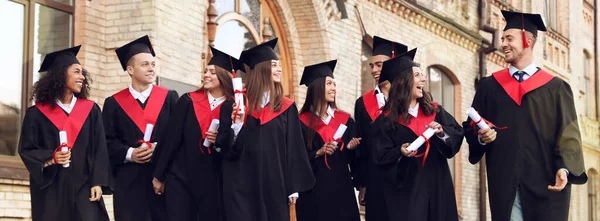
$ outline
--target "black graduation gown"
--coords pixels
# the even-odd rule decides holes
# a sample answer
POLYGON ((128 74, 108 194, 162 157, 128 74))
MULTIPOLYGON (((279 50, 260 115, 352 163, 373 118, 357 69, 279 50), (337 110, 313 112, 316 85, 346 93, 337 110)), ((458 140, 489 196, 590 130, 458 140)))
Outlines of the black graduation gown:
MULTIPOLYGON (((154 164, 160 156, 160 148, 162 136, 167 124, 168 119, 172 111, 176 104, 178 97, 177 92, 169 90, 161 109, 153 129, 152 137, 150 142, 159 142, 153 154, 152 162, 144 164, 139 164, 131 162, 124 163, 127 151, 131 147, 135 147, 139 146, 138 140, 142 139, 144 135, 134 122, 117 102, 113 96, 106 98, 103 109, 103 117, 110 160, 113 167, 115 180, 114 209, 116 221, 165 220, 164 196, 155 195, 152 184, 154 164)), ((153 90, 145 104, 141 104, 138 100, 134 100, 144 109, 154 94, 158 86, 154 86, 153 90)))
MULTIPOLYGON (((448 164, 447 159, 453 157, 460 149, 463 138, 463 131, 452 115, 446 112, 440 104, 434 120, 442 125, 445 133, 450 137, 444 142, 434 134, 430 139, 430 150, 424 166, 422 165, 423 157, 414 157, 408 158, 403 156, 400 151, 402 144, 412 142, 419 137, 413 130, 419 131, 419 135, 425 130, 424 126, 431 122, 430 118, 422 121, 423 123, 412 128, 396 123, 395 128, 390 127, 389 121, 384 115, 380 115, 374 123, 379 124, 373 138, 376 149, 375 153, 376 161, 385 174, 384 184, 385 202, 388 208, 389 220, 400 221, 404 220, 415 221, 458 221, 458 215, 453 183, 448 164)), ((418 149, 417 153, 421 154, 426 151, 425 144, 418 149)), ((424 113, 419 109, 418 117, 423 119, 424 113)), ((416 120, 412 116, 411 121, 416 120)))
MULTIPOLYGON (((302 135, 308 143, 308 138, 312 136, 312 149, 307 151, 308 155, 316 181, 315 185, 311 190, 300 193, 297 203, 297 216, 299 221, 360 221, 360 216, 350 173, 349 166, 355 158, 355 150, 350 150, 346 147, 354 135, 354 122, 347 113, 336 111, 328 126, 325 125, 320 118, 309 112, 307 116, 303 113, 307 118, 302 121, 302 135), (315 158, 317 152, 325 143, 321 135, 309 127, 305 122, 310 122, 308 115, 313 115, 314 118, 319 121, 319 126, 328 127, 330 133, 324 132, 333 136, 339 125, 333 122, 336 121, 344 124, 348 127, 342 138, 344 144, 344 148, 340 153, 339 149, 332 155, 328 155, 326 164, 323 156, 315 158), (331 169, 327 167, 328 164, 331 169)), ((342 147, 342 143, 338 143, 338 147, 342 147)))
MULTIPOLYGON (((294 193, 308 190, 313 187, 315 181, 307 155, 296 106, 292 100, 285 98, 281 113, 271 120, 264 118, 262 126, 260 119, 248 114, 245 125, 241 130, 233 145, 221 145, 224 158, 222 166, 223 170, 223 188, 225 213, 228 221, 282 221, 289 220, 288 196, 294 193)), ((234 132, 230 129, 227 133, 229 138, 227 142, 231 144, 234 132)), ((262 113, 274 113, 269 111, 267 105, 262 113)))
POLYGON ((374 159, 374 149, 370 138, 373 131, 375 131, 373 120, 367 111, 365 106, 364 97, 370 95, 374 98, 374 90, 368 92, 357 100, 355 104, 355 109, 354 116, 356 120, 356 124, 355 126, 357 133, 356 137, 362 137, 361 143, 357 148, 357 159, 355 163, 353 163, 353 175, 356 187, 366 187, 365 202, 365 215, 367 221, 385 221, 389 220, 387 216, 387 210, 385 207, 383 191, 383 175, 376 165, 374 159))
MULTIPOLYGON (((497 139, 488 145, 481 145, 473 128, 469 125, 470 119, 463 123, 467 140, 469 144, 469 161, 473 164, 478 163, 485 153, 491 212, 493 221, 509 221, 517 189, 519 188, 524 221, 540 220, 555 221, 568 220, 568 214, 571 188, 569 184, 560 192, 553 192, 547 189, 548 185, 554 185, 556 173, 561 167, 571 171, 568 177, 569 183, 580 184, 586 183, 587 178, 583 164, 583 155, 581 149, 581 141, 571 88, 567 83, 540 70, 520 85, 532 90, 521 97, 515 96, 521 105, 511 98, 494 76, 481 79, 471 106, 483 117, 500 127, 507 126, 504 130, 497 129, 497 139)), ((519 87, 519 83, 505 70, 493 74, 511 85, 519 87)))
MULTIPOLYGON (((208 99, 191 98, 188 92, 179 99, 172 116, 169 120, 167 135, 162 146, 160 161, 156 162, 156 168, 153 176, 165 183, 165 189, 168 219, 173 221, 186 220, 198 220, 198 216, 204 221, 223 221, 221 189, 221 155, 213 147, 209 149, 205 147, 199 148, 203 144, 202 131, 209 129, 200 127, 197 119, 194 102, 206 102, 206 109, 201 111, 201 115, 210 115, 210 105, 208 99)), ((225 101, 217 108, 221 109, 220 125, 219 130, 229 129, 231 125, 231 114, 233 100, 229 99, 225 101)))
MULTIPOLYGON (((110 181, 110 169, 100 108, 94 104, 81 129, 71 150, 71 158, 70 167, 64 169, 62 165, 54 165, 44 168, 43 164, 53 158, 54 151, 59 145, 59 129, 35 106, 28 108, 23 122, 19 148, 19 153, 30 174, 30 185, 33 220, 56 221, 108 221, 109 219, 103 200, 95 202, 90 202, 90 191, 93 186, 101 186, 104 194, 111 194, 110 181)), ((62 111, 61 107, 55 107, 62 111)), ((77 102, 82 102, 80 98, 77 102)))

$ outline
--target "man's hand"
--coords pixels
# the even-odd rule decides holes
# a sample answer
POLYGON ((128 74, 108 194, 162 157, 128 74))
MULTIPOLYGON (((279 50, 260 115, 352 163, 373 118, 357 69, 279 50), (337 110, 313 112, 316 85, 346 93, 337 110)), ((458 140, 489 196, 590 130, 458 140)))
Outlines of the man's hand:
POLYGON ((481 129, 478 131, 480 139, 487 144, 491 143, 491 142, 495 141, 497 134, 497 133, 494 129, 488 128, 486 129, 481 129))
POLYGON ((98 201, 101 199, 102 195, 102 188, 99 186, 95 186, 91 188, 91 197, 89 199, 91 202, 98 201))
POLYGON ((548 185, 548 189, 552 191, 559 192, 563 190, 568 182, 567 173, 565 170, 561 169, 559 169, 556 174, 556 178, 555 185, 553 186, 548 185))
POLYGON ((154 192, 155 190, 155 194, 160 195, 164 192, 164 183, 155 178, 154 177, 152 181, 154 192))
POLYGON ((153 153, 156 146, 155 144, 152 148, 148 147, 141 148, 143 147, 134 148, 133 152, 132 153, 131 160, 136 163, 140 164, 149 163, 152 158, 153 153))
POLYGON ((214 144, 216 142, 217 132, 218 131, 207 131, 206 134, 206 139, 210 142, 214 144))

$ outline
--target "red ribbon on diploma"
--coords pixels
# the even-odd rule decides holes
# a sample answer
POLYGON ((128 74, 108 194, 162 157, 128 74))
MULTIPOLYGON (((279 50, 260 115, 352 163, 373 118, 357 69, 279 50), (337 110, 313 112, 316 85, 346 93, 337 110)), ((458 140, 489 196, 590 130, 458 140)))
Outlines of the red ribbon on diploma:
POLYGON ((421 138, 422 136, 425 140, 426 145, 426 149, 424 153, 420 154, 415 156, 416 158, 423 157, 422 163, 422 167, 424 167, 426 160, 427 159, 430 148, 430 140, 423 135, 420 135, 421 138))

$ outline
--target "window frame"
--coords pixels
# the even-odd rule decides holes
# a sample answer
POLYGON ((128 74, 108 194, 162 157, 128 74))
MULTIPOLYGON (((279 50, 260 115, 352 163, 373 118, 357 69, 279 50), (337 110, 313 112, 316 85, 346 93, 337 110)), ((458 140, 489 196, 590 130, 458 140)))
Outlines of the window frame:
MULTIPOLYGON (((23 5, 25 10, 24 15, 23 52, 23 67, 21 87, 21 101, 20 105, 21 109, 21 113, 20 120, 24 118, 26 109, 31 106, 30 98, 32 94, 31 92, 33 85, 32 81, 34 72, 33 68, 34 52, 33 50, 35 42, 34 36, 35 26, 35 5, 38 4, 63 12, 70 14, 72 16, 71 23, 71 39, 75 39, 75 9, 78 0, 73 0, 73 6, 51 0, 8 0, 8 1, 23 5)), ((5 155, 0 155, 0 178, 27 180, 29 179, 29 174, 24 164, 17 153, 13 156, 5 155)))

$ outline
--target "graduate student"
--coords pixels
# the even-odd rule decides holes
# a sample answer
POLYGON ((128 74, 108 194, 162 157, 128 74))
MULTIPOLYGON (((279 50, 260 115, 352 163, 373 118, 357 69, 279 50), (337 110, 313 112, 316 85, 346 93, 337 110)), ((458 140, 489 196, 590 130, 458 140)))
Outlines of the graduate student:
POLYGON ((156 76, 155 69, 155 53, 148 36, 143 36, 115 50, 123 69, 131 78, 131 85, 109 97, 104 101, 103 117, 110 160, 115 172, 115 186, 114 203, 115 221, 166 221, 164 200, 164 196, 155 194, 153 187, 154 180, 152 175, 154 168, 153 159, 158 162, 161 140, 166 129, 167 121, 175 106, 178 96, 176 92, 154 85, 153 82, 156 76), (154 125, 149 141, 145 141, 144 137, 148 124, 154 125))
POLYGON ((414 60, 416 48, 402 55, 384 62, 379 82, 387 80, 391 82, 390 92, 388 101, 383 109, 383 114, 374 122, 376 130, 372 138, 375 149, 375 161, 385 175, 383 189, 389 220, 400 221, 404 220, 417 221, 458 221, 458 215, 453 184, 447 160, 455 155, 460 149, 463 138, 463 130, 453 117, 440 105, 433 101, 428 93, 424 90, 425 82, 425 76, 414 60), (408 151, 408 146, 430 128, 435 129, 434 133, 422 146, 416 150, 408 151))
POLYGON ((388 220, 387 213, 384 202, 382 189, 383 177, 376 165, 373 156, 374 149, 370 141, 370 135, 374 130, 372 122, 379 116, 389 94, 390 81, 379 81, 382 66, 384 62, 401 54, 405 53, 409 49, 405 45, 376 36, 373 37, 373 54, 369 63, 371 70, 371 74, 375 82, 375 88, 366 93, 356 100, 354 114, 356 121, 355 127, 357 132, 356 137, 362 138, 361 143, 357 149, 358 160, 354 164, 352 173, 356 185, 360 191, 359 196, 359 203, 366 206, 366 221, 384 221, 388 220))
POLYGON ((355 157, 355 149, 360 142, 360 138, 354 138, 354 121, 349 114, 336 108, 335 98, 336 92, 336 85, 333 74, 337 60, 333 60, 305 67, 300 83, 308 87, 306 99, 299 115, 302 123, 302 132, 306 145, 306 149, 316 180, 315 186, 309 191, 301 192, 298 201, 298 221, 327 221, 331 220, 346 221, 360 221, 360 216, 350 173, 348 169, 355 157), (340 139, 334 141, 334 136, 340 127, 347 127, 340 139))
MULTIPOLYGON (((203 83, 200 89, 194 92, 184 94, 179 100, 174 110, 173 116, 169 119, 167 137, 162 145, 161 156, 153 175, 165 188, 168 220, 174 221, 187 220, 219 221, 224 220, 222 209, 221 155, 217 145, 204 146, 205 140, 215 143, 217 139, 217 131, 210 131, 209 127, 214 119, 220 120, 219 130, 229 130, 232 123, 231 113, 233 108, 233 92, 231 71, 237 68, 238 60, 216 49, 211 47, 213 56, 209 62, 203 77, 203 83)), ((154 189, 158 194, 161 189, 154 189)))
POLYGON ((33 85, 33 98, 35 105, 27 109, 22 126, 22 130, 19 145, 19 153, 30 174, 31 207, 33 220, 57 221, 108 221, 109 219, 102 197, 103 194, 111 194, 110 166, 107 153, 105 135, 99 106, 87 98, 90 92, 88 72, 84 69, 76 57, 81 45, 47 54, 44 59, 39 70, 42 74, 39 80, 33 85))
POLYGON ((469 119, 463 123, 467 140, 469 144, 469 161, 473 164, 479 162, 485 153, 491 213, 493 221, 529 221, 540 220, 555 221, 568 219, 571 184, 584 184, 587 180, 583 159, 581 138, 574 103, 572 90, 569 84, 560 78, 555 77, 539 67, 534 63, 533 52, 539 31, 547 31, 540 15, 506 11, 502 11, 506 24, 502 38, 502 50, 509 67, 480 80, 472 105, 479 114, 490 122, 491 129, 482 129, 472 126, 477 123, 469 119))
POLYGON ((227 220, 234 221, 240 220, 249 221, 282 221, 290 219, 288 204, 295 204, 298 197, 298 193, 312 188, 315 181, 306 152, 306 146, 302 136, 301 124, 294 101, 284 97, 281 81, 282 70, 279 59, 274 51, 278 39, 274 39, 241 52, 240 61, 247 65, 246 91, 248 99, 247 110, 241 117, 235 116, 235 123, 228 136, 233 138, 229 139, 233 145, 221 145, 224 156, 223 165, 223 176, 224 206, 227 220))

